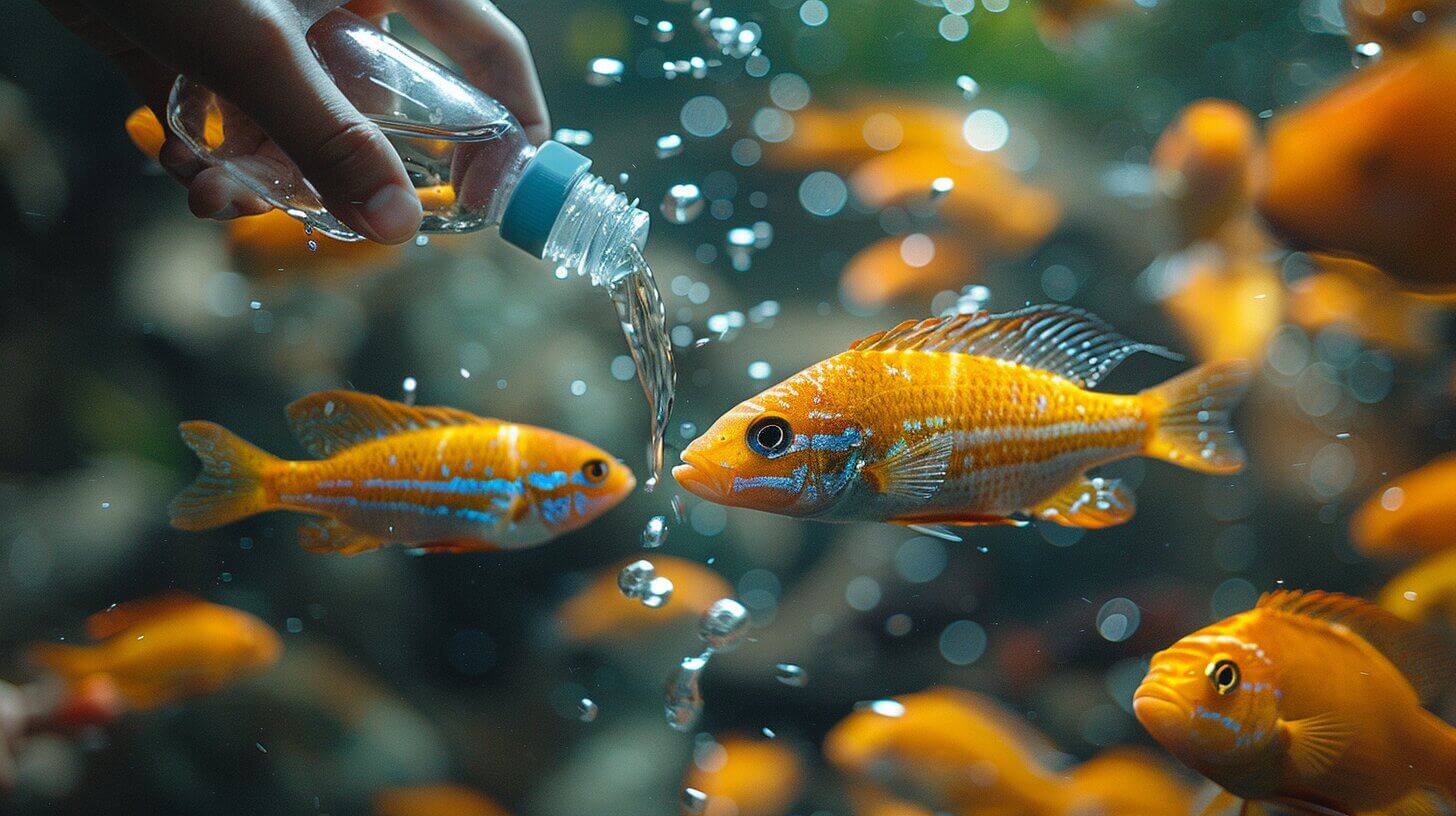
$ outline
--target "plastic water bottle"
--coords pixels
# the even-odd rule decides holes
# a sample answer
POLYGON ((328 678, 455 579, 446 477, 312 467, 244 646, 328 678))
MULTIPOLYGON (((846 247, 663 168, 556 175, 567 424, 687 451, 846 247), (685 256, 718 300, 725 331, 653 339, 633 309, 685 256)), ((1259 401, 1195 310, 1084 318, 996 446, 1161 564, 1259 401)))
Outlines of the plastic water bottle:
MULTIPOLYGON (((554 140, 534 147, 506 108, 438 63, 349 12, 335 9, 322 16, 307 32, 311 49, 347 99, 384 132, 400 155, 421 199, 424 213, 421 232, 458 233, 499 225, 502 238, 534 255, 593 278, 600 285, 629 264, 626 255, 645 246, 650 217, 601 178, 589 172, 591 160, 554 140)), ((172 130, 203 160, 219 166, 277 208, 331 237, 352 241, 363 238, 329 213, 295 164, 279 151, 246 115, 206 87, 180 76, 171 94, 167 117, 172 130)))

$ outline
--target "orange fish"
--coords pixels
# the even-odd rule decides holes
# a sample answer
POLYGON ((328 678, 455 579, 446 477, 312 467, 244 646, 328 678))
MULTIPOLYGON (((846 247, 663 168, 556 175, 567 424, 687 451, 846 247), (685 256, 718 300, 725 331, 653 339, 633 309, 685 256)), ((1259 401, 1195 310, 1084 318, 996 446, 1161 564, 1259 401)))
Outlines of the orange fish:
MULTIPOLYGON (((157 159, 166 138, 166 131, 154 112, 149 107, 143 106, 134 110, 125 121, 125 128, 129 137, 137 149, 153 159, 157 159)), ((204 140, 209 147, 216 147, 223 142, 223 123, 221 114, 214 110, 209 112, 204 127, 204 140)))
POLYGON ((1416 627, 1365 601, 1333 593, 1280 591, 1263 596, 1256 607, 1186 637, 1153 657, 1151 669, 1133 697, 1136 716, 1152 736, 1182 762, 1213 780, 1233 796, 1249 800, 1290 800, 1354 814, 1390 808, 1389 812, 1428 812, 1396 809, 1427 798, 1426 787, 1456 796, 1456 730, 1422 708, 1414 683, 1450 679, 1428 656, 1416 627))
POLYGON ((585 525, 620 502, 637 484, 628 466, 587 442, 548 429, 484 418, 451 408, 410 406, 351 391, 322 391, 292 403, 287 410, 291 428, 303 447, 322 461, 286 461, 265 453, 215 423, 188 422, 181 425, 182 439, 203 460, 203 474, 171 504, 172 525, 180 529, 208 529, 268 510, 287 509, 326 517, 305 523, 299 531, 301 545, 310 551, 355 554, 396 543, 449 552, 520 548, 538 544, 585 525))
POLYGON ((690 492, 717 503, 827 521, 884 520, 954 538, 936 525, 1017 524, 1020 513, 1067 526, 1098 528, 1125 522, 1134 514, 1133 494, 1116 480, 1088 477, 1088 469, 1137 454, 1160 458, 1203 472, 1227 474, 1242 469, 1244 456, 1229 426, 1230 410, 1247 385, 1250 367, 1241 361, 1210 364, 1136 395, 1114 395, 1088 391, 1121 360, 1138 351, 1168 352, 1124 338, 1094 316, 1067 306, 1036 306, 1001 315, 974 314, 907 322, 870 336, 733 408, 686 448, 673 476, 690 492))
POLYGON ((1381 607, 1404 619, 1417 622, 1431 620, 1456 623, 1456 547, 1452 547, 1421 562, 1390 579, 1379 594, 1379 603, 1381 607))
POLYGON ((1072 769, 1069 774, 1070 800, 1069 813, 1100 813, 1106 816, 1165 816, 1191 813, 1195 792, 1194 788, 1172 771, 1163 759, 1149 751, 1135 747, 1125 746, 1110 749, 1072 769))
POLYGON ((367 241, 340 241, 318 232, 308 234, 301 223, 282 211, 275 209, 258 215, 237 217, 227 222, 228 243, 233 253, 249 268, 260 274, 299 268, 368 266, 393 260, 400 254, 400 247, 367 241))
POLYGON ((880 307, 901 299, 913 296, 929 297, 941 291, 957 289, 978 276, 981 264, 965 242, 947 233, 917 234, 909 236, 894 236, 882 239, 860 251, 846 265, 840 280, 840 292, 846 300, 861 307, 880 307))
POLYGON ((694 788, 707 796, 703 816, 781 816, 787 813, 799 796, 804 776, 803 762, 792 748, 780 741, 729 736, 718 740, 720 751, 709 752, 689 768, 683 782, 684 788, 694 788))
POLYGON ((1055 751, 1043 737, 1018 717, 987 698, 957 688, 937 687, 863 707, 846 717, 825 736, 823 751, 829 762, 844 776, 932 810, 968 813, 1052 814, 1065 811, 1069 792, 1064 779, 1048 770, 1042 759, 1055 751))
POLYGON ((1254 162, 1259 150, 1259 139, 1252 114, 1237 103, 1216 99, 1206 99, 1195 102, 1184 108, 1160 136, 1154 149, 1151 162, 1159 187, 1173 206, 1180 245, 1212 238, 1233 219, 1249 212, 1254 162))
POLYGON ((29 656, 76 688, 98 674, 110 679, 126 704, 133 709, 150 709, 181 699, 212 693, 239 679, 262 672, 277 662, 283 645, 274 630, 250 614, 180 593, 173 592, 113 606, 86 619, 87 636, 100 642, 91 645, 39 644, 32 648, 29 656))
POLYGON ((374 816, 509 816, 509 811, 478 792, 463 786, 448 784, 436 784, 407 787, 386 788, 376 793, 374 801, 374 816))
POLYGON ((926 150, 944 157, 950 153, 970 153, 962 134, 965 114, 952 109, 907 99, 878 100, 845 110, 813 105, 792 113, 794 125, 793 138, 766 147, 766 155, 770 162, 780 167, 819 168, 827 164, 845 168, 892 150, 926 150))
POLYGON ((1335 89, 1274 119, 1268 136, 1268 181, 1257 202, 1264 217, 1294 248, 1356 257, 1373 264, 1411 290, 1441 296, 1456 290, 1456 177, 1456 52, 1456 34, 1430 37, 1407 52, 1393 55, 1357 72, 1335 89))
POLYGON ((573 641, 592 641, 608 637, 654 630, 669 622, 688 616, 697 619, 717 600, 734 595, 730 584, 710 568, 690 560, 669 556, 653 555, 652 560, 656 574, 668 578, 674 586, 671 603, 655 609, 623 595, 617 583, 618 574, 626 561, 603 570, 557 611, 557 618, 566 637, 573 641))
POLYGON ((1160 295, 1162 305, 1187 338, 1199 360, 1210 362, 1216 361, 1261 359, 1269 341, 1282 322, 1285 291, 1277 267, 1259 254, 1227 249, 1207 242, 1201 242, 1162 261, 1160 295))
POLYGON ((1407 45, 1425 35, 1443 30, 1456 20, 1456 3, 1451 0, 1342 0, 1342 10, 1351 45, 1358 45, 1372 42, 1380 45, 1384 52, 1396 47, 1407 45))
POLYGON ((1350 522, 1351 539, 1357 549, 1369 555, 1397 557, 1438 553, 1456 547, 1456 454, 1446 454, 1415 470, 1400 476, 1379 489, 1357 509, 1350 522))

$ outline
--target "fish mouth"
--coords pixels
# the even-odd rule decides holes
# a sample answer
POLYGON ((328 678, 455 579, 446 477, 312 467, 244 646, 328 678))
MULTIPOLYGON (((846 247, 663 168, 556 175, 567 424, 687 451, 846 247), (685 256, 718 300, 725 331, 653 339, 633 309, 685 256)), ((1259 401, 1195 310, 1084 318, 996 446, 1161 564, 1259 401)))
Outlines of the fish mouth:
POLYGON ((1182 697, 1155 680, 1145 680, 1135 691, 1133 699, 1133 707, 1135 715, 1140 722, 1151 731, 1155 724, 1187 720, 1189 716, 1188 708, 1182 697))
POLYGON ((717 474, 719 469, 714 467, 700 454, 691 450, 684 450, 681 455, 683 463, 673 467, 672 474, 679 485, 696 496, 712 501, 718 501, 727 493, 717 474))

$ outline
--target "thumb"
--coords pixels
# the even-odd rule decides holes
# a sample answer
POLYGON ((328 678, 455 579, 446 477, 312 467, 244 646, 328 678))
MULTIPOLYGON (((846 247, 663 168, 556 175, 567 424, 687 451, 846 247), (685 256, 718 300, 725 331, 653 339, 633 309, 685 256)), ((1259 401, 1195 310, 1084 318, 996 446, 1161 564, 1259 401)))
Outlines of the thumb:
POLYGON ((366 238, 383 243, 399 243, 411 238, 421 225, 422 209, 400 159, 382 132, 362 115, 344 97, 312 55, 301 32, 290 32, 270 42, 279 53, 254 55, 247 72, 218 72, 209 86, 243 110, 290 157, 317 190, 329 211, 366 238))

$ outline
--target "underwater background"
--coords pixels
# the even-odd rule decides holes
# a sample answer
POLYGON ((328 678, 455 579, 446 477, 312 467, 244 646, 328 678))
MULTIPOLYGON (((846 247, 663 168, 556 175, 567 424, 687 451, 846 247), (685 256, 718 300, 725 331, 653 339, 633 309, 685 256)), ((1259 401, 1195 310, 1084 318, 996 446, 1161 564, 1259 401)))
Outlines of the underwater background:
MULTIPOLYGON (((29 680, 28 644, 78 635, 85 616, 119 601, 176 588, 254 613, 283 637, 279 665, 213 696, 129 716, 103 731, 31 737, 18 755, 20 784, 0 801, 0 813, 371 814, 381 787, 461 783, 522 814, 673 814, 681 807, 684 774, 731 734, 776 741, 800 762, 785 813, 848 813, 846 786, 821 756, 821 738, 860 703, 947 684, 994 696, 1047 735, 1065 766, 1119 744, 1157 747, 1134 719, 1130 700, 1153 652, 1283 586, 1373 595, 1402 565, 1357 553, 1347 530, 1352 511, 1391 479, 1448 450, 1453 429, 1451 320, 1423 302, 1396 317, 1393 335, 1282 313, 1254 343, 1257 381, 1234 421, 1251 461, 1242 475, 1213 477, 1142 459, 1104 469, 1137 487, 1139 512, 1129 524, 1102 530, 977 527, 956 544, 884 524, 820 524, 704 503, 666 479, 582 529, 530 550, 424 557, 396 549, 349 557, 308 554, 295 544, 296 515, 273 513, 200 534, 170 529, 165 505, 197 472, 175 429, 181 420, 212 419, 275 454, 301 459, 282 408, 312 390, 347 387, 397 400, 412 377, 419 402, 560 429, 604 447, 641 472, 647 412, 613 313, 602 293, 481 233, 364 252, 307 251, 302 227, 285 247, 253 244, 188 214, 184 194, 129 142, 123 123, 137 103, 119 75, 32 2, 0 0, 6 27, 0 61, 0 679, 29 680), (684 656, 700 652, 695 615, 666 606, 661 620, 608 619, 603 631, 573 636, 560 609, 596 575, 637 557, 675 557, 709 566, 751 613, 750 640, 703 672, 703 717, 690 735, 664 724, 663 683, 684 656), (666 544, 644 553, 642 529, 652 515, 668 517, 666 544), (807 682, 786 682, 780 662, 801 668, 807 682)), ((662 288, 679 370, 668 457, 740 400, 884 327, 954 309, 959 294, 998 312, 1047 301, 1086 307, 1129 336, 1199 358, 1189 332, 1158 299, 1157 270, 1181 244, 1148 165, 1159 136, 1185 105, 1208 96, 1234 101, 1260 119, 1322 93, 1354 71, 1336 0, 1139 0, 1058 31, 1031 0, 828 0, 719 3, 716 10, 759 25, 762 49, 745 60, 707 48, 683 3, 500 1, 530 40, 556 126, 654 217, 646 255, 662 288), (997 212, 970 225, 923 202, 868 203, 854 174, 862 159, 802 147, 816 111, 884 113, 863 137, 879 153, 914 138, 927 109, 962 122, 971 148, 1001 154, 1013 174, 1004 207, 1034 187, 1057 212, 1009 246, 970 252, 936 285, 870 304, 848 295, 840 276, 871 243, 947 259, 997 212), (602 55, 623 60, 621 78, 591 77, 587 66, 602 55), (714 63, 667 78, 662 63, 697 56, 714 63), (660 158, 659 137, 680 133, 684 148, 660 158), (676 23, 671 41, 653 35, 659 19, 676 23)), ((1189 366, 1141 354, 1117 369, 1101 390, 1131 394, 1189 366)), ((1311 275, 1311 261, 1296 253, 1268 261, 1283 285, 1311 275)), ((1248 322, 1229 319, 1204 333, 1256 332, 1248 322)))

